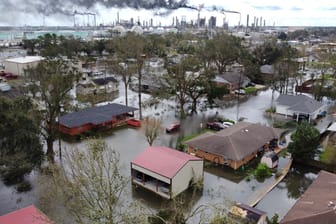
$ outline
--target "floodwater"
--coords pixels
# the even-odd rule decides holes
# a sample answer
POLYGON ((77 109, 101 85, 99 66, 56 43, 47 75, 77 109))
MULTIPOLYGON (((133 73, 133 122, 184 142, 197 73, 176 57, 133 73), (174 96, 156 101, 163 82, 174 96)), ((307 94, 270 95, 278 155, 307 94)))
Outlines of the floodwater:
MULTIPOLYGON (((201 205, 213 205, 218 204, 225 205, 228 209, 233 202, 245 202, 257 188, 263 184, 252 177, 248 182, 246 176, 246 172, 240 170, 236 171, 218 166, 205 167, 204 174, 204 186, 202 191, 194 197, 187 209, 192 210, 201 205)), ((184 136, 197 132, 200 128, 200 124, 206 121, 210 117, 216 115, 234 120, 238 117, 244 117, 246 121, 254 122, 264 124, 270 124, 269 119, 265 118, 263 113, 271 104, 271 90, 260 91, 256 96, 252 96, 247 100, 239 104, 239 113, 237 117, 237 105, 225 108, 217 108, 209 109, 191 117, 187 117, 182 123, 182 130, 174 134, 168 134, 164 133, 157 138, 153 145, 161 145, 174 148, 178 139, 184 136)), ((280 184, 265 196, 256 207, 267 212, 270 217, 274 215, 275 211, 282 218, 298 198, 311 183, 318 171, 294 165, 290 171, 280 184)), ((130 162, 145 149, 148 145, 142 131, 138 129, 125 127, 115 130, 107 136, 103 136, 105 140, 110 147, 119 152, 122 169, 126 177, 130 177, 130 162)), ((38 197, 34 189, 30 192, 17 194, 13 188, 7 187, 0 183, 0 215, 36 202, 38 197)), ((138 200, 145 206, 154 211, 161 208, 166 208, 168 201, 164 200, 150 192, 138 188, 134 189, 130 183, 124 196, 128 200, 138 200)), ((171 105, 163 103, 165 105, 155 108, 145 108, 144 114, 161 117, 164 126, 179 120, 173 110, 171 105)), ((62 141, 62 147, 65 151, 68 147, 86 148, 86 141, 71 143, 62 141)), ((55 151, 58 147, 57 142, 55 142, 55 151)))

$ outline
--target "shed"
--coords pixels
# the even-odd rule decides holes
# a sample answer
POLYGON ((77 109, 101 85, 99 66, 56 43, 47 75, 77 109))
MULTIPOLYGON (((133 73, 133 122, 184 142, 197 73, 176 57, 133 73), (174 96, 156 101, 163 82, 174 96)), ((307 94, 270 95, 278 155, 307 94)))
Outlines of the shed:
POLYGON ((0 217, 0 223, 3 224, 52 224, 53 222, 42 212, 33 205, 26 207, 1 216, 0 217))
POLYGON ((153 147, 153 146, 146 149, 131 162, 131 171, 132 183, 147 189, 165 198, 170 199, 176 196, 185 190, 191 185, 200 181, 203 179, 203 159, 166 147, 161 146, 153 147))
POLYGON ((267 167, 272 168, 274 168, 278 166, 279 157, 278 156, 274 151, 268 151, 270 152, 266 152, 263 156, 260 163, 263 163, 267 165, 267 167))
POLYGON ((24 76, 24 70, 28 68, 31 68, 36 67, 39 62, 44 59, 43 57, 39 56, 24 56, 26 57, 10 58, 5 60, 4 62, 5 70, 6 72, 10 72, 16 75, 20 76, 24 76))

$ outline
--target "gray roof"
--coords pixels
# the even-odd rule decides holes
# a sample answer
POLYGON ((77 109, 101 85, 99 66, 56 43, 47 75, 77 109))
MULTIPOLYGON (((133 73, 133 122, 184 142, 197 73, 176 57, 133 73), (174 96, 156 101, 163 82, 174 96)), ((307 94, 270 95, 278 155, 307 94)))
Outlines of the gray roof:
POLYGON ((274 71, 274 66, 272 65, 263 65, 261 66, 260 67, 260 72, 264 74, 272 74, 276 73, 274 71))
POLYGON ((71 128, 81 126, 85 124, 93 124, 95 125, 103 123, 109 121, 115 116, 120 115, 137 110, 137 108, 125 106, 120 104, 112 103, 114 104, 108 104, 103 106, 99 106, 85 109, 80 111, 67 114, 60 117, 59 121, 61 125, 71 128))
POLYGON ((217 75, 214 81, 223 83, 238 84, 239 84, 239 80, 241 84, 243 82, 246 80, 250 80, 243 74, 238 73, 240 72, 225 72, 225 73, 217 75))
POLYGON ((300 198, 296 202, 280 222, 282 224, 318 224, 316 223, 330 224, 335 223, 336 217, 335 209, 336 207, 336 175, 332 173, 328 172, 322 170, 314 181, 300 198))
POLYGON ((223 156, 229 159, 236 160, 240 160, 251 154, 259 149, 268 142, 274 139, 278 139, 283 130, 252 123, 246 122, 238 122, 238 123, 221 131, 214 133, 206 133, 188 141, 186 141, 186 144, 195 148, 198 149, 215 154, 223 156))
POLYGON ((280 95, 276 100, 278 104, 288 106, 288 109, 299 112, 310 114, 316 111, 325 105, 322 104, 322 103, 315 100, 305 95, 280 95))
POLYGON ((93 82, 98 85, 105 85, 109 83, 110 82, 112 82, 117 83, 118 81, 113 77, 103 77, 105 78, 100 78, 92 79, 93 82))

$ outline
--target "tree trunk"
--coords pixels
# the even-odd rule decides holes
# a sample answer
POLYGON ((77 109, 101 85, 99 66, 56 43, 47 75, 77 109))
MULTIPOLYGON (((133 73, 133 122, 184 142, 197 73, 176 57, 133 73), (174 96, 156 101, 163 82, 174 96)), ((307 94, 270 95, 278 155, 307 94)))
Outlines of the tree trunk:
POLYGON ((142 120, 142 108, 141 103, 142 105, 141 99, 142 83, 141 84, 142 77, 141 70, 139 73, 139 77, 138 77, 139 79, 138 90, 139 106, 139 119, 142 120))
POLYGON ((185 118, 184 105, 185 103, 181 101, 180 102, 180 118, 185 118))
POLYGON ((128 106, 128 83, 126 82, 124 82, 125 92, 125 105, 128 106))
POLYGON ((46 141, 47 143, 47 153, 46 151, 47 158, 50 163, 54 163, 54 153, 55 155, 53 148, 53 143, 54 139, 51 137, 47 137, 46 141))
POLYGON ((191 111, 192 109, 191 114, 197 114, 197 99, 193 99, 192 106, 191 111))

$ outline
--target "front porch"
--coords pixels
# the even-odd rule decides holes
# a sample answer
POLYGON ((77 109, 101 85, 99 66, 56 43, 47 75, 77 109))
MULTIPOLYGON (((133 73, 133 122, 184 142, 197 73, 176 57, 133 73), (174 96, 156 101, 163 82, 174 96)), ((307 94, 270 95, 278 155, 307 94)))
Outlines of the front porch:
POLYGON ((159 195, 164 198, 169 199, 171 199, 171 185, 155 178, 139 171, 133 169, 132 172, 132 183, 133 183, 144 188, 149 190, 159 195))

